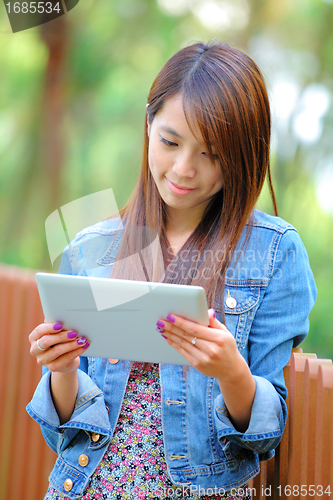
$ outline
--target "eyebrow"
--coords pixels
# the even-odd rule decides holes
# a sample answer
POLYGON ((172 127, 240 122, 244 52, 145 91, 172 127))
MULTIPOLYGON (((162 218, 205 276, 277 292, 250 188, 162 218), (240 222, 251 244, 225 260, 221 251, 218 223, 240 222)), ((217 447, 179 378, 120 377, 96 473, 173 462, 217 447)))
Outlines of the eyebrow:
POLYGON ((181 138, 181 137, 175 130, 168 126, 165 126, 161 125, 163 126, 158 127, 165 132, 170 133, 170 134, 175 136, 179 138, 181 138))

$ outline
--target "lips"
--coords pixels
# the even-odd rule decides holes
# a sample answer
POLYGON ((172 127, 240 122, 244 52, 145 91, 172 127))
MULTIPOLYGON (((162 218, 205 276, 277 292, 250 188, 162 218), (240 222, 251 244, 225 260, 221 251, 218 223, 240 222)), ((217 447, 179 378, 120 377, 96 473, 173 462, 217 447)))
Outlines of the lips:
POLYGON ((196 188, 192 188, 182 187, 175 184, 168 179, 166 177, 167 184, 170 190, 174 193, 183 195, 188 194, 196 190, 196 188))

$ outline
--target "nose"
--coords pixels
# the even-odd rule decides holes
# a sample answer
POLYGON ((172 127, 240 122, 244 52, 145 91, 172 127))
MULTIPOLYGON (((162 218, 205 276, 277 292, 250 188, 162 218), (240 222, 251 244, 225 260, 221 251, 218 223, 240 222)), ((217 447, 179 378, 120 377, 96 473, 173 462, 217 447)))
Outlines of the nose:
POLYGON ((194 161, 193 156, 189 153, 183 152, 178 155, 177 156, 174 162, 173 169, 173 170, 179 178, 185 177, 188 178, 192 178, 195 176, 196 172, 194 165, 194 161))

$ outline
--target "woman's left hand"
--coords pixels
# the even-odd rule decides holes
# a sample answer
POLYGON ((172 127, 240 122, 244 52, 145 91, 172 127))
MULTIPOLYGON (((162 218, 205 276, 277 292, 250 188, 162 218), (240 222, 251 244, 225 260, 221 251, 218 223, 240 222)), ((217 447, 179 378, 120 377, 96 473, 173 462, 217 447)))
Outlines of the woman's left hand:
POLYGON ((194 322, 172 314, 168 316, 166 320, 162 319, 157 322, 157 330, 165 337, 167 342, 186 358, 193 367, 203 374, 217 379, 231 420, 238 431, 245 432, 249 425, 252 406, 256 390, 256 383, 246 362, 238 350, 235 339, 225 326, 216 319, 214 309, 208 310, 210 326, 203 326, 194 322))
POLYGON ((239 359, 240 354, 233 336, 226 327, 215 318, 215 311, 211 308, 208 312, 210 322, 209 326, 204 326, 171 313, 166 319, 160 319, 157 323, 157 329, 166 339, 166 341, 188 360, 191 365, 203 374, 221 380, 229 376, 239 359))

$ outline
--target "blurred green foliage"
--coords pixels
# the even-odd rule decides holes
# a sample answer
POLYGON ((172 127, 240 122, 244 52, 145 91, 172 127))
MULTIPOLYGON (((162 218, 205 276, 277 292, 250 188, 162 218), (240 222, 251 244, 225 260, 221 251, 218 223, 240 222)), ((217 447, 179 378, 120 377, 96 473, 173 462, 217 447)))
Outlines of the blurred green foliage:
MULTIPOLYGON (((88 194, 112 187, 119 207, 125 204, 136 182, 140 164, 146 99, 151 83, 166 60, 183 45, 199 40, 220 39, 243 50, 253 57, 264 73, 272 99, 273 121, 272 168, 280 216, 292 223, 298 230, 307 249, 318 287, 318 300, 310 317, 311 332, 302 346, 304 351, 315 351, 319 357, 333 357, 333 115, 332 102, 333 80, 333 2, 320 0, 176 0, 82 0, 70 13, 62 18, 62 32, 59 28, 59 20, 14 35, 11 31, 4 6, 0 6, 0 262, 38 269, 52 270, 47 248, 44 225, 49 214, 60 206, 88 194), (64 37, 63 72, 54 90, 60 106, 49 106, 47 88, 53 82, 46 78, 47 71, 52 71, 49 40, 64 37), (51 131, 53 126, 57 137, 45 139, 48 126, 51 131), (53 158, 60 144, 61 159, 53 158)), ((260 208, 273 212, 266 187, 258 203, 260 208)))

